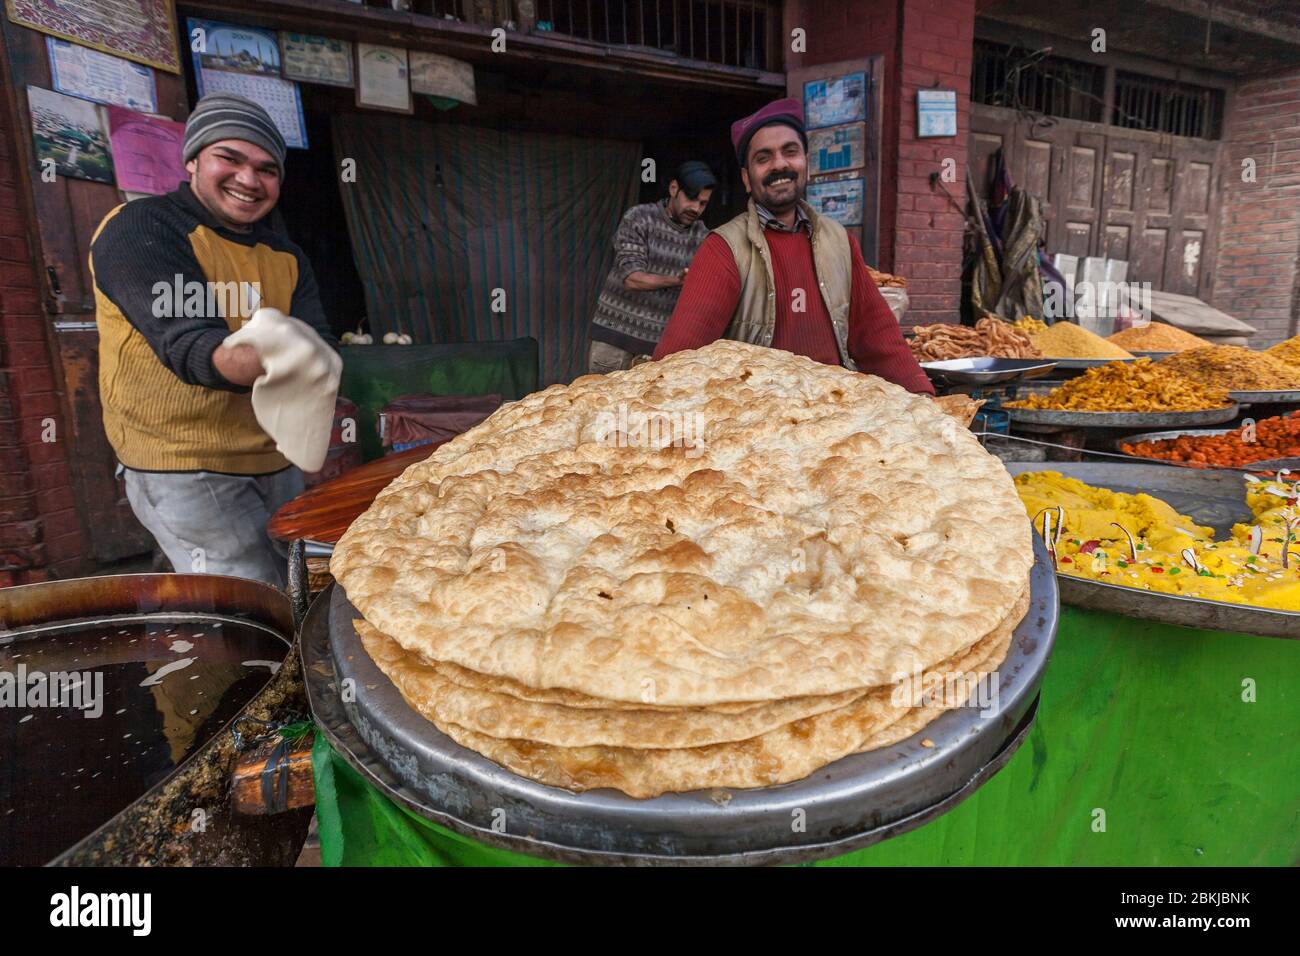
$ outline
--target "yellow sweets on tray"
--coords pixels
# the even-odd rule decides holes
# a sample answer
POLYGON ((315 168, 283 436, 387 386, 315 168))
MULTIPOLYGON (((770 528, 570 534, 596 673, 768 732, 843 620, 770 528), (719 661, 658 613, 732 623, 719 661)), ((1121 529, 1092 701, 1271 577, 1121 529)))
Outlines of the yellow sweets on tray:
POLYGON ((1026 473, 1014 478, 1018 493, 1040 536, 1048 517, 1055 546, 1058 573, 1138 589, 1285 611, 1300 611, 1300 515, 1294 485, 1276 481, 1246 481, 1246 501, 1254 516, 1252 524, 1235 524, 1230 537, 1217 541, 1212 528, 1200 526, 1155 496, 1113 492, 1052 471, 1026 473))

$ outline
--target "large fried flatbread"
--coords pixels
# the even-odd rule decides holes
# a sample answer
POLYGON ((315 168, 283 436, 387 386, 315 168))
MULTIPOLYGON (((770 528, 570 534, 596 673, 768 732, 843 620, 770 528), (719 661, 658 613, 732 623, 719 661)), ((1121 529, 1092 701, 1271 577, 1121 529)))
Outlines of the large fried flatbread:
POLYGON ((333 552, 331 571, 365 619, 419 655, 538 688, 563 688, 610 700, 680 706, 832 694, 887 683, 898 673, 918 673, 969 647, 996 626, 1023 590, 1031 563, 1030 529, 1007 471, 931 400, 882 380, 777 350, 723 341, 610 375, 582 377, 513 402, 404 472, 349 529, 333 552))
MULTIPOLYGON (((795 781, 844 756, 905 739, 965 700, 965 696, 943 697, 919 708, 897 699, 892 685, 872 690, 850 705, 790 723, 749 740, 686 749, 654 750, 613 747, 558 747, 526 740, 500 740, 454 724, 438 725, 452 739, 518 774, 548 785, 577 791, 613 787, 635 798, 650 798, 663 793, 715 788, 744 788, 770 786, 795 781)), ((1015 629, 1029 605, 1028 592, 993 632, 935 673, 983 675, 995 670, 1005 658, 1015 629)), ((954 677, 952 683, 959 690, 967 683, 954 677)))
POLYGON ((747 739, 800 719, 844 706, 866 693, 862 690, 826 696, 796 698, 756 704, 738 712, 723 713, 703 708, 613 709, 578 708, 520 699, 505 693, 463 686, 442 675, 439 668, 419 658, 362 620, 355 625, 366 650, 414 709, 438 724, 452 723, 496 738, 517 738, 566 747, 602 745, 651 749, 685 748, 747 739))

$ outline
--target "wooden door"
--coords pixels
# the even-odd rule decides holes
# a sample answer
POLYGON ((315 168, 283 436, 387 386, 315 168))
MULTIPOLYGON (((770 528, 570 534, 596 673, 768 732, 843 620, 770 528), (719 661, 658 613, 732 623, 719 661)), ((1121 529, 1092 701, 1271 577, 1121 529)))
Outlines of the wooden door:
POLYGON ((1150 282, 1153 289, 1208 298, 1211 291, 1220 163, 1218 142, 1160 135, 1065 119, 1034 123, 1011 110, 977 104, 973 106, 969 160, 977 188, 987 189, 998 149, 1004 150, 1013 181, 1031 191, 1043 202, 1047 253, 1108 257, 1129 261, 1128 281, 1150 282))

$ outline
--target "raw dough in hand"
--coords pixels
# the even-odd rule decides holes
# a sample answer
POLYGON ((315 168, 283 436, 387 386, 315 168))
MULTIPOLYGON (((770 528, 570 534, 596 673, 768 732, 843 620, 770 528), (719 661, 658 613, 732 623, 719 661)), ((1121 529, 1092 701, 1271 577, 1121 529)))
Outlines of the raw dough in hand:
POLYGON ((226 338, 223 344, 230 348, 247 343, 254 348, 264 369, 253 385, 252 404, 258 424, 275 440, 277 448, 290 462, 309 473, 322 468, 327 453, 342 365, 338 354, 306 323, 272 308, 262 308, 240 329, 226 338))

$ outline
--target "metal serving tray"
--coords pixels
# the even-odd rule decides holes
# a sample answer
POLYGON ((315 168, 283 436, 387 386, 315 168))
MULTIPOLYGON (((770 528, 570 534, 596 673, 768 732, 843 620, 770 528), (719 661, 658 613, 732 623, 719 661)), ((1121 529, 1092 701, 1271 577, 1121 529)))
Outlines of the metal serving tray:
MULTIPOLYGON (((1252 515, 1245 501, 1243 473, 1231 470, 1178 468, 1160 464, 1077 462, 1005 462, 1011 475, 1042 471, 1056 471, 1095 486, 1129 494, 1146 493, 1159 498, 1201 525, 1209 525, 1221 536, 1229 532, 1233 524, 1250 520, 1252 515)), ((1290 612, 1155 592, 1057 574, 1062 601, 1066 604, 1183 626, 1300 640, 1300 612, 1290 612)))
MULTIPOLYGON (((1225 434, 1237 430, 1234 428, 1222 429, 1186 429, 1143 433, 1116 439, 1115 448, 1134 461, 1149 462, 1180 467, 1192 467, 1188 465, 1124 453, 1122 445, 1144 442, 1167 440, 1186 436, 1199 437, 1225 434)), ((1243 472, 1266 471, 1276 471, 1289 468, 1300 476, 1300 457, 1293 458, 1270 459, 1251 462, 1242 467, 1222 470, 1243 472)))
POLYGON ((971 706, 948 711, 905 742, 838 760, 801 781, 768 788, 688 792, 639 801, 611 789, 574 793, 527 780, 452 741, 411 708, 365 652, 351 624, 356 613, 337 584, 316 599, 302 627, 301 645, 313 713, 333 746, 387 796, 430 820, 489 845, 568 862, 635 864, 766 864, 793 863, 839 855, 920 826, 964 800, 1007 761, 1023 741, 1034 718, 1040 680, 1054 642, 1058 616, 1056 581, 1044 545, 1036 543, 1029 612, 1016 630, 1008 656, 997 672, 997 703, 986 716, 971 706), (790 823, 797 818, 806 824, 798 833, 790 823), (345 679, 352 694, 339 695, 345 679))
POLYGON ((921 367, 933 381, 945 384, 962 385, 986 385, 1004 383, 1042 375, 1055 368, 1057 363, 1053 360, 986 357, 973 357, 934 362, 922 362, 921 367))
POLYGON ((1300 403, 1300 389, 1285 390, 1231 390, 1228 395, 1237 402, 1248 404, 1290 403, 1300 403))
POLYGON ((1055 362, 1059 369, 1088 369, 1118 362, 1123 363, 1135 362, 1137 358, 1118 358, 1108 359, 1104 358, 1088 359, 1054 358, 1048 357, 1049 361, 1055 362))
POLYGON ((1007 408, 1013 422, 1044 425, 1057 425, 1071 427, 1122 428, 1214 424, 1230 421, 1238 415, 1239 408, 1235 403, 1221 408, 1190 412, 1100 412, 1039 409, 1007 408))

